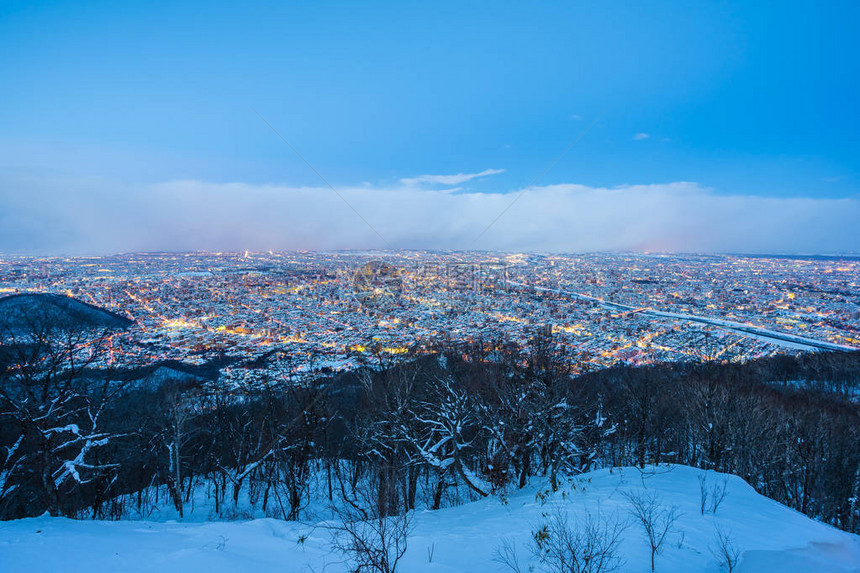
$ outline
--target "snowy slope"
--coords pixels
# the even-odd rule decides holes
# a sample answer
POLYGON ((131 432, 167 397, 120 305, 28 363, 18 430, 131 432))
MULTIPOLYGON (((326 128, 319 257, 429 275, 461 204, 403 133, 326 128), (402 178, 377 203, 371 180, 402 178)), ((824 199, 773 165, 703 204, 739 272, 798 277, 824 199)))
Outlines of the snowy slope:
MULTIPOLYGON (((541 502, 538 493, 546 490, 536 485, 503 498, 494 497, 460 507, 418 512, 400 572, 501 571, 500 565, 491 559, 503 537, 515 541, 525 571, 531 558, 527 549, 534 529, 542 522, 542 514, 560 506, 574 517, 587 510, 607 516, 617 511, 626 516, 630 505, 621 492, 658 491, 666 506, 676 506, 683 512, 656 563, 658 572, 677 573, 693 571, 716 572, 720 570, 710 550, 716 525, 734 536, 743 555, 736 571, 765 573, 860 572, 860 538, 823 525, 760 495, 739 478, 729 477, 728 495, 714 514, 699 515, 699 470, 680 466, 655 468, 645 473, 633 468, 601 470, 570 480, 564 489, 541 502), (433 563, 428 562, 428 550, 432 550, 433 563)), ((0 571, 5 572, 190 572, 238 572, 345 571, 339 556, 328 551, 329 534, 326 528, 267 519, 244 522, 181 523, 78 521, 45 517, 0 523, 0 571), (301 536, 308 536, 304 543, 297 542, 301 536)), ((638 525, 632 523, 624 534, 620 551, 626 562, 621 571, 642 572, 650 570, 648 547, 638 525)), ((709 482, 718 483, 723 477, 710 473, 709 482)))

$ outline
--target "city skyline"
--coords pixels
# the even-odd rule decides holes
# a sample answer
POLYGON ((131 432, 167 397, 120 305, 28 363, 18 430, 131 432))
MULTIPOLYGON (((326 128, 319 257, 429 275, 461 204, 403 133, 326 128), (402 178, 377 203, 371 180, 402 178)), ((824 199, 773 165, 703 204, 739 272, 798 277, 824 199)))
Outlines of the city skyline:
POLYGON ((225 354, 241 360, 288 350, 289 368, 351 370, 367 360, 375 343, 383 353, 432 352, 447 340, 471 345, 503 339, 525 346, 536 330, 548 328, 558 344, 578 357, 578 368, 604 368, 620 364, 652 364, 707 359, 740 362, 776 355, 824 351, 853 351, 860 345, 856 291, 860 259, 816 258, 797 260, 770 257, 597 254, 583 256, 403 251, 396 253, 365 252, 245 253, 158 253, 78 258, 0 258, 0 302, 50 292, 112 311, 133 321, 132 336, 116 339, 116 355, 204 364, 225 354))

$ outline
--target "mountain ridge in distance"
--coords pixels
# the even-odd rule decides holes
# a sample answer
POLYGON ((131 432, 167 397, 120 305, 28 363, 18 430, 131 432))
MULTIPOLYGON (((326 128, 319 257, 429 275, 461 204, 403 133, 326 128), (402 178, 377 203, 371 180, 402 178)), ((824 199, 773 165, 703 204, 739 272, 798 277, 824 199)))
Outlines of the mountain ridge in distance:
POLYGON ((124 329, 135 323, 130 318, 65 295, 50 293, 19 293, 0 298, 0 324, 10 330, 21 330, 31 327, 34 320, 45 321, 64 327, 124 329))

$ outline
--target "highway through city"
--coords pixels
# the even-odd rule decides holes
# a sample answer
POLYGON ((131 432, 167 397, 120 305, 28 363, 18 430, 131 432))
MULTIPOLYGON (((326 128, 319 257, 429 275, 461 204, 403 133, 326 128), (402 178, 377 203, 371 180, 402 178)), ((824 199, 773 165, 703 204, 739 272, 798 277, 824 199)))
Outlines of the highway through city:
POLYGON ((858 350, 858 348, 767 329, 752 325, 715 318, 680 313, 661 311, 646 307, 639 308, 572 291, 533 286, 524 283, 508 280, 507 284, 518 287, 522 287, 540 292, 550 292, 589 301, 608 309, 630 314, 636 313, 666 319, 707 324, 729 331, 748 336, 764 339, 780 346, 811 350, 848 351, 858 350))

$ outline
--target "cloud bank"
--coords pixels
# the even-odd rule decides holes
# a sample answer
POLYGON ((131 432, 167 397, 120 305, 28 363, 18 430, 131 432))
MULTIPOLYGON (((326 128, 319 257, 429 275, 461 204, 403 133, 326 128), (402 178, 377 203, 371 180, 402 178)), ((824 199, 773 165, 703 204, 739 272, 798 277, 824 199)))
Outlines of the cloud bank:
MULTIPOLYGON (((775 198, 719 194, 691 182, 603 188, 566 184, 532 188, 474 244, 475 237, 515 198, 513 193, 451 193, 404 184, 387 187, 358 187, 337 189, 394 248, 423 249, 470 249, 566 252, 612 250, 708 252, 821 253, 860 251, 860 199, 775 198)), ((133 186, 104 180, 4 176, 0 178, 0 253, 97 254, 133 251, 344 249, 387 248, 386 244, 328 188, 177 181, 133 186)))

